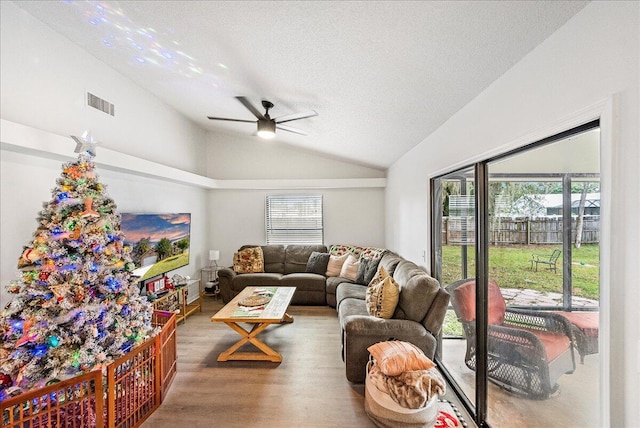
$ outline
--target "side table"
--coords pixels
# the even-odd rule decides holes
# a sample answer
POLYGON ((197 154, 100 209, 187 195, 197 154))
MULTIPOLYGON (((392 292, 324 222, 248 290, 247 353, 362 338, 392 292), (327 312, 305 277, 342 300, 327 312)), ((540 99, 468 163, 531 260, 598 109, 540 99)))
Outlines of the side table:
POLYGON ((220 292, 219 286, 218 273, 221 267, 206 267, 201 269, 201 281, 203 285, 204 289, 204 296, 212 296, 217 299, 220 292))

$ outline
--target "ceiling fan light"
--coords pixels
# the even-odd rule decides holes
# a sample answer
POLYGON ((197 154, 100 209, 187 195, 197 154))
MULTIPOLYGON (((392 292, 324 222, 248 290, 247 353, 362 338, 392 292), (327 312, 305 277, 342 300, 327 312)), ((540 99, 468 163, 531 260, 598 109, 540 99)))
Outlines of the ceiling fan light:
POLYGON ((257 135, 262 138, 267 139, 271 139, 275 137, 275 133, 276 125, 275 121, 271 120, 263 119, 258 119, 258 128, 257 135))
POLYGON ((271 139, 275 137, 275 133, 272 131, 264 130, 260 130, 262 131, 258 131, 257 134, 258 136, 264 139, 271 139))

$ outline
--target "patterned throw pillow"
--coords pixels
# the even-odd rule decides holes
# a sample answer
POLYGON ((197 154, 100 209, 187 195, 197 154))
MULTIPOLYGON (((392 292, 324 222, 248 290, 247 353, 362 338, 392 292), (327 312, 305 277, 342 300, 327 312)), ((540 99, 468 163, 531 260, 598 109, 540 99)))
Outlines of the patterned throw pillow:
POLYGON ((332 245, 329 250, 330 254, 339 256, 346 254, 352 254, 356 257, 360 255, 362 247, 351 245, 332 245))
POLYGON ((384 267, 380 267, 378 274, 374 278, 368 286, 366 292, 366 307, 369 314, 376 317, 381 318, 388 319, 392 318, 399 300, 399 287, 392 277, 388 276, 384 267))
POLYGON ((404 372, 419 370, 428 370, 436 366, 433 361, 428 358, 420 348, 410 342, 392 341, 379 342, 367 348, 379 367, 382 373, 388 376, 397 376, 404 372))
POLYGON ((381 248, 371 247, 363 247, 360 253, 360 258, 363 259, 372 259, 377 260, 381 259, 384 254, 386 250, 381 248))
POLYGON ((234 255, 233 267, 235 272, 240 274, 247 273, 259 273, 264 272, 264 259, 261 247, 252 247, 254 248, 249 248, 236 252, 234 255))
POLYGON ((380 259, 383 255, 386 250, 381 248, 371 247, 364 247, 353 245, 343 245, 331 245, 329 249, 329 253, 333 255, 353 254, 355 256, 360 258, 373 259, 380 259))
POLYGON ((374 277, 371 280, 368 285, 370 286, 374 284, 375 283, 380 282, 390 275, 388 273, 386 270, 383 266, 379 266, 379 268, 376 272, 374 277))

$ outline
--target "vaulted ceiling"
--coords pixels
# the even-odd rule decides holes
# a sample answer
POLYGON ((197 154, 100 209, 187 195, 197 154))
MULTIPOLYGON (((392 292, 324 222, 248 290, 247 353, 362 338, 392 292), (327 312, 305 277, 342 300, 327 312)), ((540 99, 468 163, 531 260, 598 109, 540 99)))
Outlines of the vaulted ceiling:
POLYGON ((209 121, 207 115, 251 120, 255 117, 234 97, 245 96, 258 108, 262 99, 273 101, 272 118, 315 109, 317 116, 287 124, 309 133, 308 137, 277 130, 275 142, 374 167, 383 170, 424 139, 585 6, 584 1, 427 1, 423 2, 387 1, 366 2, 300 1, 230 2, 208 1, 35 1, 14 3, 30 13, 207 130, 219 132, 220 138, 234 134, 254 139, 256 145, 265 143, 254 135, 257 127, 249 123, 209 121))

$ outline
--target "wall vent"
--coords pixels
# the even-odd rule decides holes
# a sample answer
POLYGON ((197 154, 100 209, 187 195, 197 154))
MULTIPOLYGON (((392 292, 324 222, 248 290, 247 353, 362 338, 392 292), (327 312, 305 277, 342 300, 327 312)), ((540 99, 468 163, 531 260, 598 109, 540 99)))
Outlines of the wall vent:
POLYGON ((112 116, 115 116, 115 105, 91 93, 87 92, 87 105, 97 109, 112 116))

